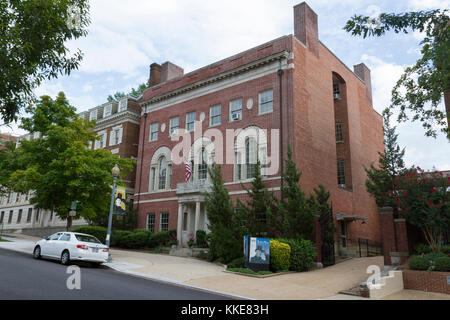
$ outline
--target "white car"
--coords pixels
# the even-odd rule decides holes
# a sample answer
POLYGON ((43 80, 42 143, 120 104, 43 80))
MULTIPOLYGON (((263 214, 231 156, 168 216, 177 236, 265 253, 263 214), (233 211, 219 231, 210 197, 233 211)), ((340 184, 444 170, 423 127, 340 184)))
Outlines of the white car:
POLYGON ((104 262, 107 262, 109 252, 109 248, 105 245, 103 245, 95 236, 80 233, 68 232, 59 232, 37 242, 33 252, 33 258, 38 259, 45 257, 60 260, 63 265, 68 265, 72 261, 76 260, 81 261, 87 261, 95 265, 99 265, 104 262))

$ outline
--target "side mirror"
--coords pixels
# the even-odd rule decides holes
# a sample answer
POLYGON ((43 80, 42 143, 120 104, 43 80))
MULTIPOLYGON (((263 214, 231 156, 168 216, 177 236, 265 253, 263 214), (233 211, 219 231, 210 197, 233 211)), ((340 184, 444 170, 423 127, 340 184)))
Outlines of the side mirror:
POLYGON ((46 241, 50 240, 50 237, 48 237, 45 239, 46 241))

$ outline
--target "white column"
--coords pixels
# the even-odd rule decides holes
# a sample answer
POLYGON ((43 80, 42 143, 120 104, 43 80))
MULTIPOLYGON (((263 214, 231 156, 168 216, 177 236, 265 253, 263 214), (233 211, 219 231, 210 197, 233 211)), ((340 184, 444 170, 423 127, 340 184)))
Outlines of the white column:
POLYGON ((196 202, 195 219, 195 224, 194 233, 194 239, 196 236, 196 231, 199 230, 200 212, 200 208, 201 202, 199 201, 196 202))
POLYGON ((178 246, 182 247, 182 235, 183 229, 182 231, 183 221, 183 205, 180 203, 179 202, 178 213, 177 232, 177 234, 178 246))

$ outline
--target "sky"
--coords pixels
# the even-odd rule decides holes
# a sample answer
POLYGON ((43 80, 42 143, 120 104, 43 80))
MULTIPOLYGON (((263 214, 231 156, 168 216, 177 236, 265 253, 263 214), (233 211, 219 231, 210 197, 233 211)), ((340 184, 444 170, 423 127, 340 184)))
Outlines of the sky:
MULTIPOLYGON (((163 1, 147 0, 91 0, 89 36, 66 43, 73 53, 79 48, 85 55, 79 69, 66 76, 43 83, 35 92, 36 96, 47 95, 54 97, 62 90, 80 113, 105 102, 108 96, 118 91, 125 92, 148 80, 150 63, 170 61, 183 68, 186 73, 285 35, 293 34, 293 7, 303 0, 229 0, 225 1, 211 0, 167 0, 163 1)), ((346 21, 356 14, 370 15, 383 12, 392 13, 440 8, 450 8, 450 0, 401 0, 397 1, 333 0, 308 0, 308 5, 317 13, 319 22, 319 39, 342 61, 352 69, 353 65, 364 62, 371 70, 374 108, 380 113, 390 102, 392 88, 407 66, 412 65, 420 56, 420 41, 424 36, 417 32, 406 34, 389 33, 383 37, 366 39, 351 36, 343 30, 346 21)), ((396 124, 400 147, 405 147, 405 162, 408 167, 414 165, 427 169, 450 170, 450 144, 442 133, 437 139, 424 136, 424 130, 419 122, 396 124)), ((18 134, 26 133, 15 124, 10 127, 0 126, 0 132, 18 134)))

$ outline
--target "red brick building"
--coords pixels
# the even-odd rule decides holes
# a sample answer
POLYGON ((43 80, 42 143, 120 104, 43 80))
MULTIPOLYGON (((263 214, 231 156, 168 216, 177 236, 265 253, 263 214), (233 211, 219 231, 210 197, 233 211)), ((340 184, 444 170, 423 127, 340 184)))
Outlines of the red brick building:
POLYGON ((17 141, 17 137, 12 135, 6 134, 4 134, 0 133, 0 149, 4 149, 5 147, 5 143, 8 141, 15 142, 17 141))
POLYGON ((285 36, 186 74, 181 68, 169 62, 162 65, 151 64, 149 87, 138 101, 142 109, 134 202, 139 211, 138 227, 154 230, 177 229, 180 243, 184 245, 191 235, 195 236, 195 230, 207 228, 207 220, 203 202, 203 192, 208 188, 208 179, 205 173, 208 160, 222 164, 223 177, 233 199, 247 197, 240 182, 249 183, 257 155, 266 166, 264 170, 265 182, 271 190, 279 194, 283 159, 286 158, 287 146, 291 146, 297 166, 303 173, 300 184, 307 193, 320 183, 330 190, 334 213, 343 238, 367 238, 378 242, 380 238, 378 211, 375 202, 365 190, 366 175, 363 167, 377 161, 379 151, 383 151, 382 117, 373 109, 370 70, 363 64, 355 65, 353 71, 344 65, 318 38, 317 16, 305 2, 294 7, 294 34, 285 36), (185 182, 185 163, 178 158, 189 161, 194 172, 189 182, 185 182), (171 140, 171 134, 184 128, 191 132, 178 141, 171 140), (180 155, 179 141, 188 141, 190 148, 180 155))

